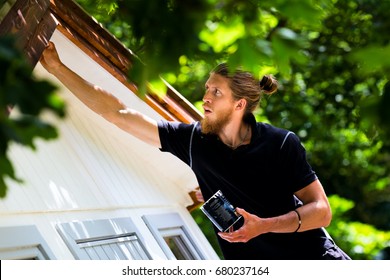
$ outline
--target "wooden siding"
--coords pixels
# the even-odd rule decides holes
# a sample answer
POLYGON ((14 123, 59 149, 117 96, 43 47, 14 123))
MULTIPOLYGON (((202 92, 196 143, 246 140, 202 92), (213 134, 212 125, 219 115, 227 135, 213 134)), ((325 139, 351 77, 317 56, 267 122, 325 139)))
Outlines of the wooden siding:
MULTIPOLYGON (((146 248, 153 259, 167 259, 164 253, 142 218, 146 215, 177 213, 181 216, 190 233, 207 259, 219 259, 185 207, 194 203, 188 194, 197 184, 196 179, 190 169, 176 158, 147 145, 118 129, 89 110, 65 88, 59 84, 61 93, 67 104, 67 118, 63 120, 55 119, 51 114, 44 114, 44 118, 52 121, 59 128, 60 138, 50 142, 36 140, 37 150, 35 151, 13 144, 9 152, 17 174, 25 183, 19 184, 14 181, 8 180, 9 190, 5 199, 0 200, 0 230, 13 232, 20 226, 30 225, 37 229, 57 259, 74 259, 56 229, 58 224, 76 221, 95 221, 103 218, 110 223, 115 219, 125 217, 131 219, 145 241, 146 248)), ((135 85, 127 82, 120 55, 127 55, 129 51, 115 43, 115 39, 97 23, 92 23, 90 18, 72 0, 16 0, 8 15, 0 23, 0 34, 15 34, 19 39, 19 45, 29 57, 32 65, 38 64, 34 72, 36 76, 58 82, 55 78, 47 73, 38 62, 44 46, 50 39, 56 43, 63 61, 86 79, 107 89, 130 106, 156 119, 162 118, 182 120, 188 122, 202 117, 179 93, 169 87, 166 97, 161 98, 150 92, 143 101, 138 97, 135 85), (68 15, 82 15, 79 20, 85 20, 95 32, 83 35, 77 28, 69 25, 74 19, 68 15), (109 44, 107 49, 118 53, 116 58, 109 53, 100 52, 99 45, 103 36, 109 44)), ((25 236, 15 237, 15 246, 22 244, 25 236)), ((18 111, 14 108, 9 117, 17 117, 18 111)))
MULTIPOLYGON (((60 138, 52 142, 38 141, 36 152, 14 145, 10 153, 18 174, 26 183, 22 186, 10 181, 9 199, 0 202, 0 211, 54 211, 74 209, 108 209, 118 207, 150 207, 177 204, 188 206, 193 202, 187 193, 198 184, 189 167, 168 153, 163 153, 122 131, 88 109, 66 89, 62 88, 62 95, 68 106, 67 118, 63 121, 54 119, 60 132, 60 138)), ((91 82, 96 83, 112 92, 126 103, 154 118, 161 117, 134 94, 129 94, 129 90, 87 56, 64 36, 60 32, 56 32, 52 39, 55 43, 64 62, 91 82)), ((53 79, 39 64, 36 70, 37 75, 53 79)), ((11 115, 18 114, 16 109, 11 115)), ((47 119, 54 118, 48 115, 47 119)))
MULTIPOLYGON (((127 74, 132 64, 132 52, 128 49, 82 9, 78 4, 71 0, 44 0, 40 1, 22 0, 15 0, 6 5, 4 11, 8 12, 0 23, 0 35, 12 34, 17 37, 19 47, 24 50, 32 65, 36 64, 45 46, 56 28, 79 48, 125 86, 133 93, 137 95, 137 85, 128 81, 127 74)), ((202 119, 202 114, 178 92, 167 83, 167 93, 163 96, 150 91, 142 98, 145 103, 162 117, 168 120, 176 120, 188 123, 202 119)), ((198 204, 196 200, 189 210, 196 208, 198 204)), ((191 192, 191 197, 195 196, 191 192)))

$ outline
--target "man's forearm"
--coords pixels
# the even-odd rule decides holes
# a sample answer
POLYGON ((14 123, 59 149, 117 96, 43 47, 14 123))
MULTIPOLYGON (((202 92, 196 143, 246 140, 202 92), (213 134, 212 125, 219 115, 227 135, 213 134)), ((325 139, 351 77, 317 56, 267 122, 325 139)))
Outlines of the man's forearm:
POLYGON ((65 65, 61 64, 62 65, 51 71, 53 75, 57 77, 73 94, 88 107, 95 112, 100 115, 104 117, 109 117, 112 113, 127 108, 123 103, 110 93, 97 86, 92 84, 84 79, 65 65))

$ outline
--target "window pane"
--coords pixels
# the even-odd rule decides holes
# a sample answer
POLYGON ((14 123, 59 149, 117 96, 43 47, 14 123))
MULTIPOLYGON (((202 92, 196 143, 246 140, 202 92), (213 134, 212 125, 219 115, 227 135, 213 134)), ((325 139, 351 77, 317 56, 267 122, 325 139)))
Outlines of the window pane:
POLYGON ((165 236, 164 239, 170 249, 178 261, 179 260, 193 260, 195 259, 191 252, 180 235, 177 235, 173 236, 165 236))
POLYGON ((201 249, 201 246, 193 239, 187 226, 181 217, 178 213, 167 213, 165 214, 146 215, 142 217, 168 259, 189 260, 195 260, 204 259, 201 249))
POLYGON ((132 221, 128 218, 114 218, 116 219, 93 220, 65 223, 57 225, 58 230, 76 259, 95 259, 106 260, 141 259, 146 260, 151 258, 143 245, 142 238, 132 221))

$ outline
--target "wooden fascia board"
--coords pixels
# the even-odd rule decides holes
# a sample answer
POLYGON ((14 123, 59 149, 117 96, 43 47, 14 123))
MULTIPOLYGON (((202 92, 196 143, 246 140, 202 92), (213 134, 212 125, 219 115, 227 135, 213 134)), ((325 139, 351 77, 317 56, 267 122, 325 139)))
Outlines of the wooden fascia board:
POLYGON ((189 194, 193 202, 193 204, 187 207, 187 209, 190 213, 191 212, 199 208, 203 203, 204 202, 199 202, 196 197, 196 191, 192 191, 190 192, 189 193, 189 194))
POLYGON ((127 75, 131 66, 132 52, 127 48, 81 8, 78 4, 71 0, 44 0, 40 1, 18 0, 1 22, 0 27, 0 35, 13 34, 17 39, 17 46, 24 51, 33 67, 39 60, 39 59, 52 34, 58 25, 58 29, 74 43, 100 64, 115 77, 141 98, 161 115, 171 120, 178 120, 189 123, 202 118, 199 112, 179 93, 175 90, 167 83, 168 89, 165 97, 162 98, 157 94, 150 92, 145 96, 139 96, 137 86, 129 81, 127 75))
POLYGON ((189 112, 194 121, 200 121, 203 117, 203 115, 196 109, 194 105, 181 95, 177 90, 164 80, 165 83, 167 87, 167 95, 183 108, 189 115, 189 112))
POLYGON ((49 0, 36 1, 22 0, 16 1, 2 21, 0 25, 0 35, 13 35, 16 39, 17 47, 24 51, 29 62, 33 67, 38 61, 43 51, 47 44, 48 38, 50 38, 56 27, 56 23, 50 14, 50 4, 49 0))
POLYGON ((164 117, 171 116, 167 119, 172 119, 190 123, 196 120, 200 120, 202 116, 180 93, 175 90, 167 83, 168 89, 165 97, 161 97, 157 94, 150 91, 144 96, 139 95, 136 85, 128 81, 127 76, 132 64, 131 61, 133 56, 132 52, 113 36, 103 27, 91 17, 77 4, 70 0, 51 0, 52 10, 63 28, 60 29, 66 36, 90 55, 92 59, 104 60, 106 65, 104 66, 106 70, 110 72, 160 114, 164 117), (90 45, 87 48, 81 45, 90 45))
POLYGON ((114 37, 100 24, 84 11, 80 5, 71 0, 51 0, 51 9, 63 26, 72 32, 72 34, 77 34, 79 38, 84 38, 85 41, 106 58, 126 75, 128 70, 131 66, 131 52, 119 41, 114 37))

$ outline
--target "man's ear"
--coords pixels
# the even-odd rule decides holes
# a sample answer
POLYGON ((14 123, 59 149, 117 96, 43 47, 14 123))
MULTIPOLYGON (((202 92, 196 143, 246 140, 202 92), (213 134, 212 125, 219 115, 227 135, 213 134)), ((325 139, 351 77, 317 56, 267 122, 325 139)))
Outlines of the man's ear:
POLYGON ((247 101, 244 99, 240 99, 239 101, 238 99, 236 106, 236 110, 244 110, 246 106, 247 101))

